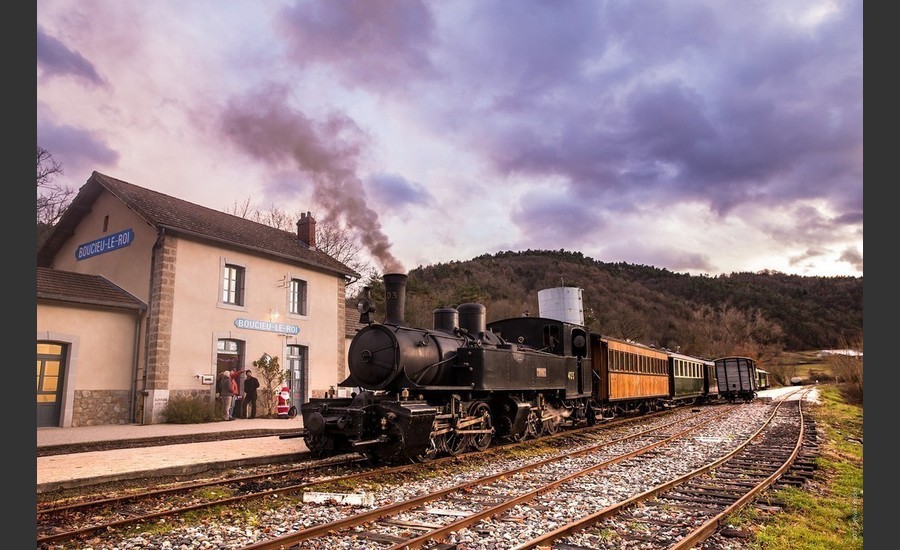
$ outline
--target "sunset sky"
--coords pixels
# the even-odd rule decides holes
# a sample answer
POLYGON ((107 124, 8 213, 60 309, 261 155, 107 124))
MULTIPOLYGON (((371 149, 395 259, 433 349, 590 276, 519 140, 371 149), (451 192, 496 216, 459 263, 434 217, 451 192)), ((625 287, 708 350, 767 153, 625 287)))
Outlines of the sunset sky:
POLYGON ((224 212, 247 199, 263 210, 274 206, 292 214, 309 211, 319 220, 332 219, 358 234, 379 270, 396 271, 509 250, 576 250, 599 261, 643 264, 696 275, 768 270, 804 275, 863 275, 863 9, 861 0, 645 1, 399 0, 260 1, 254 0, 37 0, 37 140, 64 168, 57 181, 77 191, 94 171, 224 212))

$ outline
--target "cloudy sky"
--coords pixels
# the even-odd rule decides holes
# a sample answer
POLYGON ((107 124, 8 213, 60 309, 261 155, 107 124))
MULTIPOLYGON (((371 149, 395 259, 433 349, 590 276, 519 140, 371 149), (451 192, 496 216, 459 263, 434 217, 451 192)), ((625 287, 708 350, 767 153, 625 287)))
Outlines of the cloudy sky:
POLYGON ((381 271, 397 271, 508 250, 546 249, 578 251, 599 261, 643 264, 696 275, 767 269, 803 275, 863 275, 863 14, 862 0, 611 0, 297 0, 37 0, 37 140, 64 168, 57 182, 78 190, 93 170, 223 212, 249 199, 254 205, 335 220, 357 232, 381 271))

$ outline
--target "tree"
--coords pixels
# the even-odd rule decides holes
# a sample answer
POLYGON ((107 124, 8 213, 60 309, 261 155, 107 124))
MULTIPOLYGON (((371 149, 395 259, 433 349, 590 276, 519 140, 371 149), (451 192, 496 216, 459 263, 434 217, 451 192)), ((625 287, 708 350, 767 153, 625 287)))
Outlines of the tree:
MULTIPOLYGON (((377 272, 369 260, 362 253, 363 247, 356 235, 352 233, 350 229, 336 220, 324 219, 316 222, 316 248, 332 257, 363 276, 371 276, 377 272)), ((292 216, 274 205, 270 206, 268 210, 264 210, 252 204, 249 197, 241 203, 236 202, 225 212, 250 220, 286 231, 295 231, 296 223, 301 217, 301 211, 292 216)))
POLYGON ((36 149, 36 184, 37 192, 36 211, 38 246, 40 246, 53 227, 59 220, 73 198, 74 190, 54 182, 55 178, 63 173, 63 166, 53 158, 50 152, 38 145, 36 149))
POLYGON ((279 392, 286 377, 285 372, 281 367, 278 358, 271 356, 267 353, 263 353, 261 357, 252 363, 261 378, 265 383, 265 387, 259 390, 258 400, 263 417, 272 415, 275 408, 276 402, 275 397, 276 387, 279 392))
POLYGON ((841 385, 842 391, 845 395, 859 402, 863 401, 863 338, 861 334, 857 336, 848 338, 842 334, 839 341, 840 349, 828 356, 828 361, 837 383, 841 385))

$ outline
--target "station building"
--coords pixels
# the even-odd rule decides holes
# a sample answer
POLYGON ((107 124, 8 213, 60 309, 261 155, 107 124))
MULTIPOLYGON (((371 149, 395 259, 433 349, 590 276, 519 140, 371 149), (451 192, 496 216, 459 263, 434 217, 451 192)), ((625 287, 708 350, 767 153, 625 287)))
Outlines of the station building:
POLYGON ((358 324, 345 307, 346 287, 361 275, 315 247, 315 219, 308 213, 302 214, 295 234, 178 199, 94 171, 37 253, 37 425, 65 427, 110 424, 150 424, 165 421, 161 414, 169 400, 177 396, 215 397, 217 373, 232 367, 252 369, 255 360, 277 357, 296 406, 312 397, 322 397, 346 377, 346 344, 358 324))

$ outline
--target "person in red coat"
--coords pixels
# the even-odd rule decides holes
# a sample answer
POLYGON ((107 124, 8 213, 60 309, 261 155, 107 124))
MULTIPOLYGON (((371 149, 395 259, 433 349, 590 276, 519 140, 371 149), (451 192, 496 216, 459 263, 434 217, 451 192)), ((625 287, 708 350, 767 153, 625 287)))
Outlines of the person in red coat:
POLYGON ((235 420, 234 413, 236 407, 237 401, 241 399, 239 389, 238 380, 245 369, 238 369, 236 370, 231 370, 230 375, 231 388, 233 397, 231 401, 229 410, 228 411, 228 420, 235 420))

